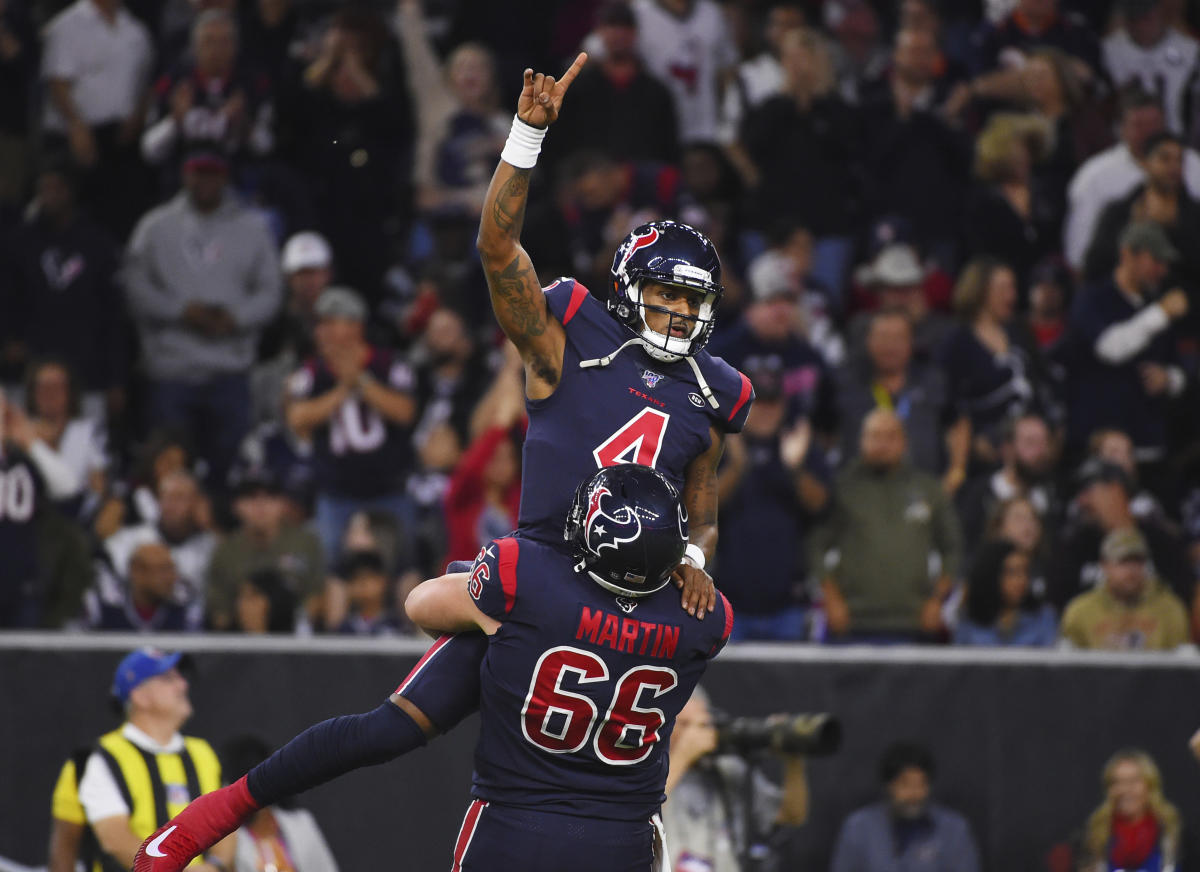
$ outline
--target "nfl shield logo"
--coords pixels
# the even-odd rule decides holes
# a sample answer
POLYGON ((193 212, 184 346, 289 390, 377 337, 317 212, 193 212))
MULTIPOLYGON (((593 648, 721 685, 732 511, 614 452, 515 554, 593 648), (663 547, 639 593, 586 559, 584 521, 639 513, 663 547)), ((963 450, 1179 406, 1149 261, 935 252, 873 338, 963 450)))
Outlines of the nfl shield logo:
POLYGON ((649 389, 653 389, 662 378, 661 375, 648 370, 645 370, 642 375, 642 379, 649 389))

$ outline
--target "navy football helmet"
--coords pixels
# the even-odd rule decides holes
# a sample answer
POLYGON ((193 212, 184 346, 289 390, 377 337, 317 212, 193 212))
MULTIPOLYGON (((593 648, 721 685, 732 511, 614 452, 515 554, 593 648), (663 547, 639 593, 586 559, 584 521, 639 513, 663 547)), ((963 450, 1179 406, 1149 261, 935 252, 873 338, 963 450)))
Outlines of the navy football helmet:
POLYGON ((644 347, 651 356, 666 363, 697 354, 708 342, 714 325, 715 309, 723 293, 720 261, 714 245, 703 233, 686 224, 665 220, 647 223, 635 228, 616 250, 610 271, 611 285, 607 298, 608 312, 643 340, 644 347), (698 317, 673 313, 664 307, 645 304, 641 289, 645 282, 654 282, 700 291, 704 294, 698 317), (646 309, 670 315, 667 335, 649 329, 645 318, 646 309), (686 329, 686 336, 671 336, 670 329, 680 321, 686 329))
POLYGON ((682 559, 688 538, 687 518, 677 490, 662 474, 645 465, 619 464, 602 468, 581 483, 576 491, 564 530, 564 538, 572 544, 574 553, 579 562, 575 569, 584 571, 603 588, 621 596, 642 597, 658 591, 668 583, 672 572, 682 559))

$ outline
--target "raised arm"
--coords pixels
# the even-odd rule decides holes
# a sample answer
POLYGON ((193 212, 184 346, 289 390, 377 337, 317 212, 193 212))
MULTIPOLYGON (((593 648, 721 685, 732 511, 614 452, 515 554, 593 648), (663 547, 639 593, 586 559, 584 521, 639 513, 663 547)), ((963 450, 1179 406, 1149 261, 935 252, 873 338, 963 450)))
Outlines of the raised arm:
POLYGON ((513 129, 489 187, 481 215, 477 246, 489 287, 493 309, 503 330, 519 351, 527 373, 527 394, 536 399, 548 397, 559 383, 565 342, 564 330, 550 312, 533 265, 519 241, 527 200, 530 176, 547 127, 556 119, 566 91, 586 61, 587 56, 582 52, 559 81, 526 68, 513 129))

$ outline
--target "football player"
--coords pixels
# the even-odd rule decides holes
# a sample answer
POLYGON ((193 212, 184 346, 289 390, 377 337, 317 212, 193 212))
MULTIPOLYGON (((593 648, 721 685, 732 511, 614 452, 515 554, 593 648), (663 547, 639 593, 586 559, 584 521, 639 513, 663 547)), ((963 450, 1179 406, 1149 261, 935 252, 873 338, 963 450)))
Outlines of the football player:
POLYGON ((449 632, 481 629, 491 640, 482 665, 481 728, 475 756, 474 796, 455 844, 451 870, 508 870, 524 872, 646 872, 655 862, 655 826, 668 772, 667 748, 674 722, 712 657, 724 648, 734 617, 724 596, 702 622, 687 619, 669 596, 661 595, 687 543, 687 522, 676 490, 661 473, 642 465, 624 464, 595 471, 579 488, 567 519, 566 534, 574 553, 523 536, 494 540, 481 551, 467 580, 449 575, 416 587, 405 606, 411 619, 427 630, 449 632))
MULTIPOLYGON (((608 287, 596 295, 572 279, 561 279, 543 290, 519 238, 530 178, 547 126, 556 119, 567 89, 587 59, 582 53, 559 81, 526 69, 516 118, 486 198, 477 242, 498 321, 520 353, 525 367, 529 422, 524 451, 522 498, 517 537, 564 550, 561 521, 571 496, 561 482, 583 480, 598 467, 634 462, 657 469, 679 491, 691 523, 684 557, 671 572, 675 584, 683 589, 683 607, 701 621, 717 604, 717 595, 703 567, 715 550, 717 530, 716 471, 727 433, 741 431, 754 397, 748 378, 705 351, 722 291, 719 258, 711 242, 701 232, 677 222, 659 221, 636 228, 615 252, 608 287)), ((370 712, 331 719, 306 730, 233 785, 200 799, 173 820, 173 835, 139 854, 137 872, 177 872, 190 858, 234 828, 253 811, 359 767, 384 762, 423 745, 429 737, 450 729, 479 707, 479 666, 488 647, 485 634, 470 632, 439 638, 386 703, 370 712)))

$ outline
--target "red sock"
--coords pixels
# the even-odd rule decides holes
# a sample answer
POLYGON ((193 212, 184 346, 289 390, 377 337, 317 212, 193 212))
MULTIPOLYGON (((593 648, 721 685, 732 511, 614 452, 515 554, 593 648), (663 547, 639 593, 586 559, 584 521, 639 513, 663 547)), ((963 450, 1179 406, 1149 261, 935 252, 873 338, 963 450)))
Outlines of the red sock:
POLYGON ((259 808, 248 790, 245 775, 235 783, 200 797, 190 803, 186 808, 148 838, 138 850, 134 863, 134 872, 179 872, 193 859, 233 832, 259 808))

